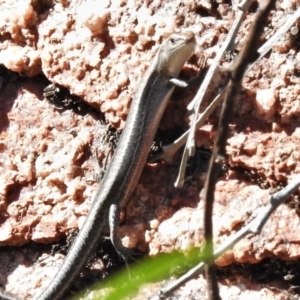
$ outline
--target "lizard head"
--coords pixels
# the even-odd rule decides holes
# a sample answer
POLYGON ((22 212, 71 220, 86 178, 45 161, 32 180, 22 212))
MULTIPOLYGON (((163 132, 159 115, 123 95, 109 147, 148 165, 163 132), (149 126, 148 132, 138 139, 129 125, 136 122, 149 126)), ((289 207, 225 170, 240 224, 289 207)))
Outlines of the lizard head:
POLYGON ((196 44, 195 37, 193 32, 186 32, 184 33, 175 33, 168 37, 162 44, 156 56, 157 62, 157 70, 164 72, 164 75, 170 77, 177 77, 182 68, 184 64, 189 58, 192 54, 194 50, 196 44))

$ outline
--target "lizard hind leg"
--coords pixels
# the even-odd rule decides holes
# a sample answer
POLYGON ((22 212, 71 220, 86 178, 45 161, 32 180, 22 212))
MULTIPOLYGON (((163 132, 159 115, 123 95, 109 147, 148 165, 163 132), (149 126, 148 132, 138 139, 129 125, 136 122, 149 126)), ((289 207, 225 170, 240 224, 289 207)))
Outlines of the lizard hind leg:
POLYGON ((110 235, 111 241, 117 253, 121 256, 125 263, 128 269, 128 262, 132 260, 137 260, 134 258, 137 258, 141 256, 141 252, 123 246, 121 239, 118 234, 118 231, 120 210, 117 204, 111 204, 110 208, 109 209, 109 219, 110 235))

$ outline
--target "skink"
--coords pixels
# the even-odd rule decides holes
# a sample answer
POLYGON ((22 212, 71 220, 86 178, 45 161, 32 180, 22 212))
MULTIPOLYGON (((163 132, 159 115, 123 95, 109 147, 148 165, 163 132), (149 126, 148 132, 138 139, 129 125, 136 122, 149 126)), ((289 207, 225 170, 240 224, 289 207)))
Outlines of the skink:
MULTIPOLYGON (((147 160, 148 154, 158 126, 168 101, 176 85, 184 86, 184 83, 177 78, 184 64, 194 51, 195 39, 193 32, 187 32, 180 34, 173 34, 163 42, 154 59, 140 83, 137 92, 131 105, 127 121, 116 150, 108 169, 96 194, 89 213, 76 239, 68 253, 63 264, 49 285, 38 298, 38 300, 57 300, 62 298, 64 294, 87 261, 95 249, 107 221, 106 217, 109 211, 111 238, 117 250, 122 254, 121 243, 115 233, 119 218, 118 209, 125 206, 140 177, 142 171, 147 160)), ((1 292, 0 298, 13 300, 18 298, 7 296, 1 292)))

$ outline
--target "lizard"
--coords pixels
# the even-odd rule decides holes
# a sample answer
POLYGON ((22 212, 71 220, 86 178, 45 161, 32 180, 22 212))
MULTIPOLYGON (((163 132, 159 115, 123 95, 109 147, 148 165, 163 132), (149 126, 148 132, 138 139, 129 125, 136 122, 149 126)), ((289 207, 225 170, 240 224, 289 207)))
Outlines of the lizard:
MULTIPOLYGON (((124 256, 125 250, 116 232, 119 218, 119 210, 125 206, 139 179, 145 164, 157 129, 169 99, 176 86, 184 87, 188 85, 177 78, 183 66, 192 54, 196 45, 194 33, 190 32, 172 34, 162 43, 153 60, 139 84, 131 105, 124 129, 113 157, 95 196, 88 215, 85 221, 59 270, 45 290, 38 296, 37 300, 57 300, 62 298, 64 294, 98 245, 98 241, 107 222, 106 216, 109 212, 110 238, 118 253, 124 256)), ((0 299, 11 300, 18 300, 15 296, 10 296, 1 291, 0 299)))

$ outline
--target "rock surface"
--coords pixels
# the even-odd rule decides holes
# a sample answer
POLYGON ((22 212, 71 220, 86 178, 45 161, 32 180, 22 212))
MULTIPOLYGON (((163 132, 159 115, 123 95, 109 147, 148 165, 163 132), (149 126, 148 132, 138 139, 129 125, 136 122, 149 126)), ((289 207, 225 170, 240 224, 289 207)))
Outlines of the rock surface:
MULTIPOLYGON (((225 2, 214 6, 208 1, 201 1, 197 4, 192 1, 143 1, 103 0, 99 1, 37 0, 0 0, 0 66, 9 69, 0 73, 0 246, 23 245, 31 241, 38 243, 51 243, 65 237, 71 230, 80 228, 86 216, 98 185, 95 175, 99 170, 96 155, 102 164, 110 153, 110 145, 99 146, 106 132, 106 126, 100 122, 101 116, 115 128, 123 128, 132 98, 137 87, 140 76, 144 73, 162 40, 175 31, 194 31, 197 39, 197 50, 182 74, 187 79, 199 71, 200 59, 205 56, 209 65, 224 41, 234 18, 234 10, 225 2), (43 91, 48 84, 42 74, 51 82, 69 90, 73 96, 80 97, 84 102, 75 102, 76 109, 60 109, 44 98, 43 91), (21 74, 13 76, 10 71, 21 74)), ((218 180, 214 213, 215 242, 217 246, 228 237, 254 218, 259 208, 267 205, 269 193, 285 185, 294 176, 300 173, 300 75, 299 34, 294 36, 290 32, 276 45, 268 56, 259 61, 245 77, 243 90, 238 97, 227 146, 228 156, 227 169, 218 180)), ((179 166, 160 163, 147 166, 126 210, 126 217, 120 230, 126 245, 144 251, 150 250, 150 255, 177 250, 183 251, 193 246, 201 246, 203 233, 201 190, 205 177, 203 172, 178 191, 173 186, 179 166)), ((220 267, 238 263, 257 263, 266 258, 274 257, 288 261, 300 258, 299 212, 299 195, 297 194, 274 213, 259 236, 247 236, 216 262, 220 267)), ((39 268, 20 251, 12 267, 6 252, 0 255, 3 272, 0 276, 0 284, 8 291, 22 298, 32 299, 42 291, 56 273, 59 263, 47 262, 39 268)), ((161 124, 161 129, 186 128, 190 117, 185 108, 197 90, 193 87, 187 91, 177 90, 161 124)), ((261 286, 241 288, 238 284, 222 281, 221 296, 225 299, 286 299, 284 293, 280 296, 271 289, 261 286), (249 296, 249 289, 257 293, 249 296)), ((278 1, 262 40, 262 44, 274 34, 297 7, 297 0, 289 1, 278 1)), ((212 147, 219 113, 218 109, 197 133, 197 146, 212 147)), ((254 7, 240 29, 237 46, 239 50, 253 19, 254 7)), ((194 284, 199 289, 206 289, 201 276, 194 284)), ((193 282, 179 296, 186 300, 193 282)))

